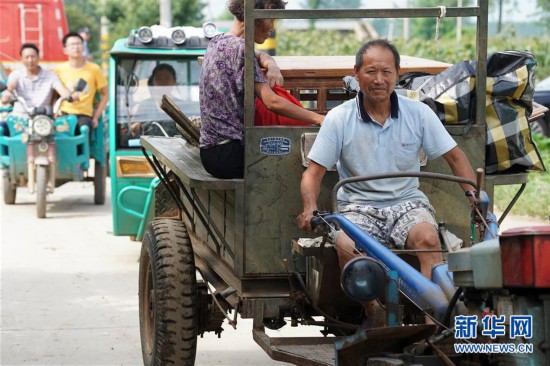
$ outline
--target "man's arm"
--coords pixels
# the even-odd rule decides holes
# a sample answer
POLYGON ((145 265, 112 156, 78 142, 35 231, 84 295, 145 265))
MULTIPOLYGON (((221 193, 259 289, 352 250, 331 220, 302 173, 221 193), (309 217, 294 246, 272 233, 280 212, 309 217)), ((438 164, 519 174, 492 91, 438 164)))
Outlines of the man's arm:
POLYGON ((303 230, 311 231, 310 221, 313 217, 313 211, 317 209, 317 202, 320 192, 322 180, 327 170, 323 166, 310 160, 310 164, 302 176, 301 185, 301 193, 303 204, 303 211, 297 218, 298 227, 303 230))
POLYGON ((99 119, 101 116, 107 105, 108 101, 108 86, 106 86, 99 90, 100 96, 100 101, 94 113, 92 121, 93 125, 93 128, 96 128, 98 124, 99 119))
POLYGON ((6 86, 6 90, 3 91, 2 94, 1 100, 3 104, 6 104, 10 102, 13 97, 14 99, 14 94, 11 92, 17 89, 17 80, 12 79, 14 78, 9 78, 6 86))
MULTIPOLYGON (((455 146, 455 147, 443 155, 444 159, 446 160, 454 174, 456 176, 464 178, 469 179, 475 182, 476 180, 473 170, 467 157, 465 153, 459 148, 455 146)), ((474 187, 469 184, 460 184, 464 192, 471 191, 475 191, 475 187, 474 187)), ((469 196, 470 203, 474 203, 474 197, 469 196)))
POLYGON ((77 92, 72 92, 72 93, 61 83, 57 84, 59 85, 54 85, 54 90, 62 97, 71 97, 73 102, 74 101, 78 101, 79 99, 79 93, 77 92))
POLYGON ((272 89, 276 83, 278 85, 283 87, 284 80, 280 70, 274 58, 270 55, 264 52, 259 51, 255 51, 260 67, 266 69, 266 77, 269 85, 272 89))

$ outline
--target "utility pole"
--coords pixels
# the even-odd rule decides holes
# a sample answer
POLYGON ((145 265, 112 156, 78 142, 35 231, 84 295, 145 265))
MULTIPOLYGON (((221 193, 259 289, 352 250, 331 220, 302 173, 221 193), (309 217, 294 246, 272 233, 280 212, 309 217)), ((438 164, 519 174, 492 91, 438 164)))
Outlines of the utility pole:
POLYGON ((160 24, 161 26, 170 27, 172 26, 172 21, 171 4, 171 0, 159 0, 160 2, 160 24))
MULTIPOLYGON (((410 19, 408 18, 403 18, 403 37, 404 41, 407 41, 409 39, 410 33, 410 19)), ((405 0, 405 8, 408 8, 409 6, 409 0, 405 0)))
MULTIPOLYGON (((461 42, 462 30, 462 17, 457 17, 456 20, 456 39, 457 43, 460 43, 461 42)), ((461 8, 463 4, 462 0, 458 0, 457 5, 457 7, 461 8)))
POLYGON ((102 14, 100 20, 100 38, 101 60, 101 67, 104 74, 108 76, 109 66, 109 56, 108 52, 109 48, 109 22, 107 17, 105 14, 106 4, 106 0, 101 0, 102 10, 102 14))
POLYGON ((503 0, 499 0, 498 7, 498 17, 497 30, 497 34, 500 34, 502 29, 502 19, 503 13, 502 15, 503 4, 503 0))

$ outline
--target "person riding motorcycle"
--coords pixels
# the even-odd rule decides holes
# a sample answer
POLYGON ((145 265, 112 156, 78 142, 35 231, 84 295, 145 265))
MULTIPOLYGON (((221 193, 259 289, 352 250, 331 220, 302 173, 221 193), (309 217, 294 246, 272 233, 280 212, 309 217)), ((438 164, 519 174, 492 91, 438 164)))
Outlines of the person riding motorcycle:
MULTIPOLYGON (((79 100, 79 92, 70 93, 60 80, 56 74, 43 68, 39 65, 40 53, 38 48, 35 44, 29 43, 24 43, 20 49, 21 61, 24 67, 14 71, 9 75, 7 83, 7 88, 2 94, 2 103, 7 103, 14 99, 14 92, 25 101, 28 107, 40 108, 45 107, 51 107, 55 90, 61 97, 66 97, 70 95, 69 100, 79 100)), ((28 120, 29 116, 25 107, 16 102, 11 115, 28 120)), ((6 123, 2 122, 5 134, 9 136, 9 130, 6 123)))

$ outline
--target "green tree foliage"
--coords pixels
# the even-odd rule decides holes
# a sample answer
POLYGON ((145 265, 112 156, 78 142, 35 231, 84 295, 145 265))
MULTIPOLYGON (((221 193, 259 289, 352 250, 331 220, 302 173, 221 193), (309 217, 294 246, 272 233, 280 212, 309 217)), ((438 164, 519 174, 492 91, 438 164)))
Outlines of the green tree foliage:
POLYGON ((361 0, 306 0, 301 3, 301 7, 308 9, 353 9, 361 7, 361 0))
MULTIPOLYGON (((92 33, 92 39, 89 47, 92 52, 99 50, 100 18, 104 14, 109 21, 109 33, 110 45, 120 38, 127 37, 132 29, 138 28, 144 25, 154 25, 159 23, 160 14, 159 0, 142 0, 138 1, 130 0, 65 0, 66 6, 66 12, 70 30, 76 30, 82 26, 88 26, 92 33)), ((171 4, 172 8, 172 25, 201 26, 203 18, 202 11, 204 4, 202 0, 173 0, 171 4)))
MULTIPOLYGON (((294 31, 282 30, 277 33, 277 54, 282 56, 287 55, 354 55, 361 43, 352 33, 345 35, 338 31, 294 31)), ((411 37, 408 41, 398 38, 393 41, 399 50, 401 54, 432 59, 454 64, 462 61, 476 58, 475 31, 472 27, 464 29, 462 40, 459 44, 453 37, 442 37, 436 42, 432 39, 424 39, 417 37, 411 37)), ((506 50, 528 50, 534 54, 538 64, 536 74, 538 80, 550 75, 550 55, 547 50, 550 43, 550 36, 540 37, 518 37, 511 31, 505 31, 502 35, 490 37, 488 43, 488 53, 506 50)))
MULTIPOLYGON (((105 14, 111 23, 110 32, 110 38, 114 40, 124 37, 127 37, 131 30, 146 25, 152 25, 159 24, 159 0, 141 0, 137 2, 133 0, 105 0, 105 14)), ((204 6, 203 2, 199 0, 187 0, 183 1, 172 1, 172 25, 200 26, 202 22, 203 18, 201 11, 204 6)))
POLYGON ((98 4, 97 0, 65 0, 65 8, 69 29, 71 31, 76 31, 81 27, 89 27, 92 37, 88 43, 88 46, 91 53, 98 56, 100 32, 100 14, 97 12, 98 4))
MULTIPOLYGON (((361 0, 304 0, 300 5, 306 9, 355 9, 361 7, 361 0)), ((314 30, 315 26, 316 19, 309 19, 309 28, 314 30)))
MULTIPOLYGON (((411 27, 410 32, 412 38, 427 40, 435 40, 437 24, 437 18, 416 18, 410 20, 411 27)), ((449 18, 443 17, 439 24, 439 32, 438 37, 453 38, 455 34, 456 18, 449 18)), ((437 0, 415 0, 410 3, 410 7, 436 7, 441 5, 441 1, 437 0)), ((457 0, 445 1, 445 6, 453 7, 457 6, 457 0)))
POLYGON ((541 22, 550 32, 550 0, 537 0, 537 4, 540 9, 542 10, 541 17, 541 22))

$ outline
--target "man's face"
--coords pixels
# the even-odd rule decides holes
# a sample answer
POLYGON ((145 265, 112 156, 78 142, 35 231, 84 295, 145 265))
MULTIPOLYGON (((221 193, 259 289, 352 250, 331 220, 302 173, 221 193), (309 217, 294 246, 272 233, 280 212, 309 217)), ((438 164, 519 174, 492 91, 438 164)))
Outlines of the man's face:
POLYGON ((69 37, 66 41, 65 47, 64 48, 64 52, 67 56, 72 57, 82 57, 83 48, 83 44, 82 40, 78 37, 69 37))
POLYGON ((21 54, 21 60, 27 70, 32 71, 36 70, 38 67, 39 56, 35 49, 29 48, 24 48, 21 54))
POLYGON ((355 66, 355 77, 359 83, 360 89, 369 103, 379 103, 388 100, 393 91, 398 78, 398 71, 395 66, 395 60, 392 52, 387 48, 379 46, 372 46, 363 54, 361 66, 358 70, 355 66))
POLYGON ((167 70, 159 69, 155 74, 153 80, 153 86, 172 86, 176 85, 176 82, 171 72, 167 70))

